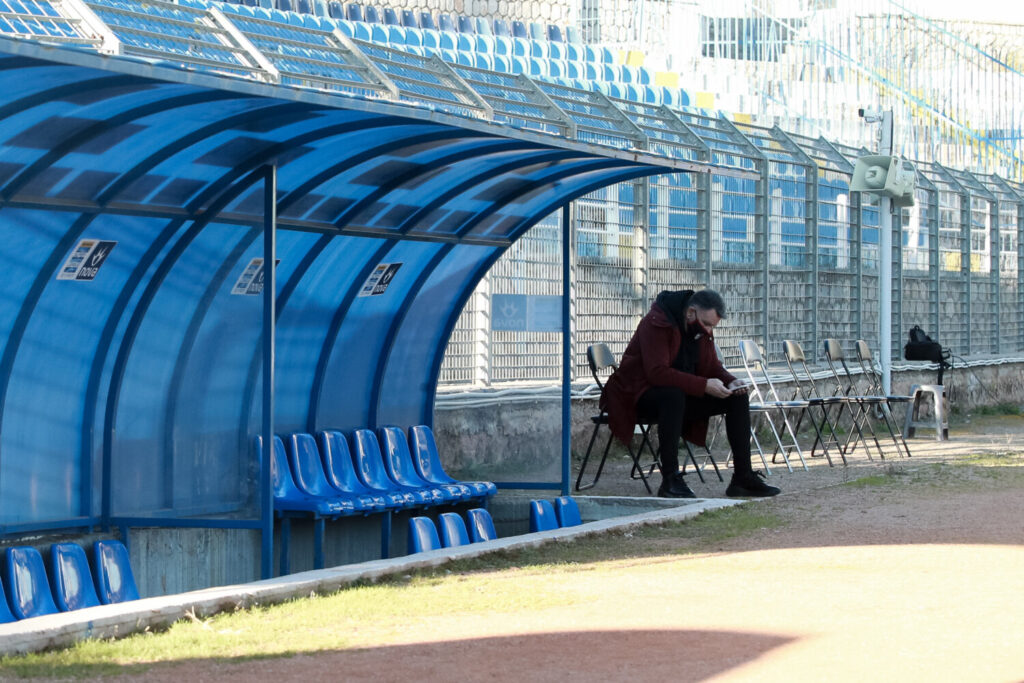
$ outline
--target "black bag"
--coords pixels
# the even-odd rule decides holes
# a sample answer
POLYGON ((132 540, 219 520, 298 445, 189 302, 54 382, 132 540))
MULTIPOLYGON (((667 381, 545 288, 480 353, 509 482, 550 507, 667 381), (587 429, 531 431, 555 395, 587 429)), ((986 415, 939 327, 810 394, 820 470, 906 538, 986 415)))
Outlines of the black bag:
POLYGON ((938 342, 931 339, 918 324, 909 330, 909 340, 904 349, 904 356, 906 360, 917 361, 927 361, 936 363, 945 364, 949 356, 949 352, 944 350, 938 342))

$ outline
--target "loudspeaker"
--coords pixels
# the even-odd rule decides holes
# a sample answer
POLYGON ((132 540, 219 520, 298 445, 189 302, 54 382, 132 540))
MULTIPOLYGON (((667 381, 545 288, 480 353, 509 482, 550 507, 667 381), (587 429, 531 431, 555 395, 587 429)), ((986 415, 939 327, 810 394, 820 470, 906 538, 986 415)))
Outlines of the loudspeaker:
POLYGON ((894 156, 869 155, 858 158, 850 187, 851 191, 869 192, 889 197, 893 200, 893 204, 900 207, 912 206, 914 202, 914 189, 916 181, 916 172, 913 165, 894 156))

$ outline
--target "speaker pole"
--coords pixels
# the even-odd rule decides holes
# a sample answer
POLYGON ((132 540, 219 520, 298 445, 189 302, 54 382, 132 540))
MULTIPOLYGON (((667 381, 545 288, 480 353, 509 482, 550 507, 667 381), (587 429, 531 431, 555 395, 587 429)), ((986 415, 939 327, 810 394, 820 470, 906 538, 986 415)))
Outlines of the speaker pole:
MULTIPOLYGON (((892 298, 893 294, 892 273, 893 248, 892 244, 893 230, 893 205, 891 197, 880 195, 879 257, 879 357, 881 368, 883 389, 886 394, 891 394, 892 334, 892 298)), ((879 139, 880 147, 879 154, 889 156, 893 155, 893 110, 882 111, 881 129, 879 139)))

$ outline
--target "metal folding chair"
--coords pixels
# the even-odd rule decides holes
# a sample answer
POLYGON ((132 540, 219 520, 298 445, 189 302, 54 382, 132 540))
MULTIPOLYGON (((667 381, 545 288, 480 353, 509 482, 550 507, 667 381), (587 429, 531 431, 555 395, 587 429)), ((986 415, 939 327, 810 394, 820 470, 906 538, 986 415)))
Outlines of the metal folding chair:
POLYGON ((914 399, 911 395, 888 394, 884 391, 881 374, 874 365, 873 358, 869 345, 865 340, 856 340, 855 348, 863 376, 868 384, 867 392, 884 397, 883 414, 893 434, 897 436, 906 456, 911 456, 909 447, 902 431, 898 429, 898 422, 892 414, 893 405, 902 404, 908 411, 914 399))
MULTIPOLYGON (((760 346, 752 340, 741 340, 739 344, 741 359, 750 384, 751 399, 750 404, 751 411, 760 414, 762 422, 767 423, 776 441, 776 449, 773 453, 773 463, 777 454, 781 454, 788 470, 793 471, 789 458, 789 450, 795 450, 804 469, 807 467, 792 424, 789 419, 789 411, 806 409, 808 403, 803 400, 784 400, 780 399, 771 380, 760 346), (791 442, 788 447, 784 444, 779 431, 770 416, 774 412, 782 419, 791 442), (767 388, 767 394, 758 382, 758 374, 767 388)), ((754 442, 764 463, 764 454, 756 435, 756 425, 752 419, 751 429, 754 442)))
MULTIPOLYGON (((872 417, 872 410, 879 409, 885 421, 898 454, 903 455, 902 451, 891 421, 885 396, 875 394, 864 394, 859 391, 856 381, 846 362, 841 342, 831 338, 824 341, 825 358, 836 384, 836 394, 848 398, 852 411, 852 425, 867 453, 869 460, 873 459, 871 455, 870 445, 865 435, 865 428, 869 434, 881 459, 885 460, 885 453, 879 441, 872 417), (841 366, 843 374, 838 371, 841 366)), ((847 446, 852 444, 853 433, 851 433, 847 446)))
POLYGON ((829 418, 832 410, 847 400, 839 396, 823 396, 818 390, 812 373, 807 363, 805 354, 801 344, 793 340, 783 340, 784 354, 793 380, 794 392, 790 399, 800 399, 808 401, 808 409, 801 412, 794 429, 798 432, 805 416, 809 417, 815 432, 816 437, 810 452, 811 457, 821 457, 815 455, 817 447, 821 446, 823 455, 831 467, 833 464, 829 450, 830 445, 838 448, 844 463, 846 462, 841 443, 836 431, 834 422, 829 418), (820 415, 820 421, 816 421, 815 411, 820 415), (826 428, 830 438, 826 439, 826 428))
MULTIPOLYGON (((647 478, 660 460, 651 443, 649 434, 652 423, 645 422, 635 425, 643 437, 638 450, 634 451, 631 444, 625 445, 633 462, 631 477, 641 479, 649 494, 653 492, 647 478), (653 463, 646 472, 640 461, 645 446, 653 459, 653 463)), ((610 449, 613 436, 610 429, 597 470, 592 481, 584 484, 583 477, 599 432, 602 425, 608 425, 608 414, 603 410, 598 414, 590 417, 594 426, 588 446, 580 467, 574 489, 578 491, 589 489, 596 485, 600 478, 610 449)), ((588 364, 599 390, 603 392, 604 384, 601 376, 607 372, 608 377, 617 367, 614 356, 606 344, 600 343, 588 347, 587 352, 588 364)))

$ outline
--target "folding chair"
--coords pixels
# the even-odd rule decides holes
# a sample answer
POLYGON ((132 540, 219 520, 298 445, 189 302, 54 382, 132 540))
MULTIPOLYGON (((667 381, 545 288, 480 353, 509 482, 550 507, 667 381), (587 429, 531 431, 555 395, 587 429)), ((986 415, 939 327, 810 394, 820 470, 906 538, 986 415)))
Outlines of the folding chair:
POLYGON ((815 431, 816 438, 810 452, 811 458, 816 457, 815 452, 820 443, 823 454, 831 467, 833 463, 829 451, 829 445, 837 446, 845 466, 846 462, 841 443, 836 431, 834 422, 829 418, 832 409, 842 404, 846 399, 839 396, 823 396, 818 390, 801 344, 793 340, 783 340, 784 352, 792 377, 795 390, 792 399, 802 399, 808 402, 808 410, 801 412, 794 429, 799 432, 800 426, 805 415, 809 416, 815 431), (820 412, 820 422, 816 422, 811 408, 817 408, 820 412), (823 431, 826 427, 832 439, 826 440, 823 431))
MULTIPOLYGON (((712 449, 722 426, 724 420, 722 415, 711 416, 715 422, 714 429, 709 426, 708 433, 712 436, 706 442, 704 448, 704 462, 702 466, 698 466, 692 445, 684 437, 683 441, 686 448, 689 460, 693 463, 698 476, 703 484, 705 481, 701 470, 706 469, 708 462, 712 465, 717 476, 720 482, 724 481, 720 470, 718 464, 713 456, 712 449)), ((724 364, 724 358, 716 342, 714 348, 718 360, 724 364)), ((686 468, 686 460, 684 459, 682 467, 682 473, 685 474, 686 468)))
MULTIPOLYGON (((649 437, 650 423, 638 423, 637 427, 643 436, 639 449, 635 452, 630 444, 625 445, 633 462, 631 476, 642 480, 648 493, 653 493, 647 478, 658 462, 658 455, 654 450, 649 437), (639 461, 645 445, 653 458, 654 462, 647 473, 639 461)), ((594 428, 575 483, 575 490, 579 491, 589 489, 596 485, 600 478, 611 446, 613 435, 609 432, 601 459, 593 480, 587 484, 581 483, 601 426, 609 424, 607 412, 603 411, 591 417, 594 428)), ((613 355, 606 344, 600 343, 588 347, 587 352, 588 365, 600 392, 605 386, 600 376, 610 368, 612 373, 618 368, 613 355)))
MULTIPOLYGON (((808 469, 788 414, 792 410, 806 410, 809 404, 806 400, 784 400, 780 399, 771 380, 760 346, 751 340, 741 340, 739 344, 741 359, 750 384, 750 390, 752 397, 750 404, 751 411, 760 414, 763 422, 767 422, 776 441, 776 449, 773 453, 773 463, 776 455, 781 453, 788 470, 792 472, 787 446, 783 444, 782 438, 771 417, 771 412, 777 412, 782 419, 791 441, 790 449, 795 450, 804 469, 808 469), (755 375, 759 374, 767 389, 767 395, 761 388, 755 375)), ((751 426, 752 436, 764 463, 764 454, 756 435, 755 424, 752 420, 751 426)))
POLYGON ((902 455, 899 442, 887 414, 888 410, 884 396, 860 393, 852 373, 847 365, 841 343, 837 339, 829 338, 824 341, 825 358, 836 383, 836 392, 851 401, 851 408, 856 405, 856 409, 852 416, 853 426, 871 461, 870 446, 865 436, 865 427, 873 441, 881 459, 885 460, 885 454, 877 435, 872 418, 872 411, 876 408, 880 409, 886 422, 898 454, 902 455), (842 376, 839 372, 839 366, 844 371, 842 376))
POLYGON ((883 414, 892 433, 897 436, 906 456, 910 457, 910 451, 902 431, 898 429, 898 423, 892 414, 892 406, 899 403, 908 407, 915 398, 910 395, 901 395, 887 394, 883 388, 881 375, 873 364, 873 357, 869 346, 865 340, 856 340, 855 348, 860 366, 868 385, 868 393, 885 397, 885 402, 882 407, 883 414))

